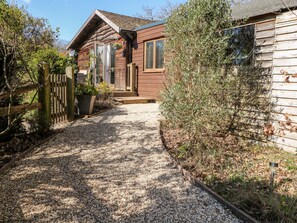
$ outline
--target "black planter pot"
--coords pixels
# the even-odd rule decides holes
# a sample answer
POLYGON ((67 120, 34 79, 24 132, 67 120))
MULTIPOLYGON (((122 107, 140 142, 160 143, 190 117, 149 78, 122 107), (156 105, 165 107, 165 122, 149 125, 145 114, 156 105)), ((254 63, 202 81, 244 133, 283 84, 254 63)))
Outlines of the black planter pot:
POLYGON ((79 114, 84 115, 88 115, 93 113, 94 104, 96 97, 97 96, 85 95, 78 95, 77 98, 78 102, 79 114))

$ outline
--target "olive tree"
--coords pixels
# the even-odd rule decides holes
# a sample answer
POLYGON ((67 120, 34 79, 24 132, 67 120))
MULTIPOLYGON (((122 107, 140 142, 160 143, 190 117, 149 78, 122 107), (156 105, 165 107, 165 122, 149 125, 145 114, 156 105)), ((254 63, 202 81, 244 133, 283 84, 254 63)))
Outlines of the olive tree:
MULTIPOLYGON (((254 47, 250 48, 251 52, 244 52, 241 48, 233 49, 239 41, 232 41, 235 35, 243 33, 230 29, 236 24, 232 21, 230 4, 225 0, 190 0, 185 4, 180 6, 167 21, 166 28, 166 42, 165 47, 167 71, 165 89, 162 95, 161 109, 166 119, 186 132, 193 145, 200 153, 208 149, 221 147, 216 138, 225 137, 241 129, 245 129, 253 120, 251 114, 245 111, 254 111, 262 113, 267 107, 267 100, 261 96, 266 91, 261 84, 265 82, 262 68, 252 61, 254 47), (234 66, 235 57, 242 54, 249 55, 241 64, 234 66)), ((253 39, 247 41, 253 44, 253 39)))

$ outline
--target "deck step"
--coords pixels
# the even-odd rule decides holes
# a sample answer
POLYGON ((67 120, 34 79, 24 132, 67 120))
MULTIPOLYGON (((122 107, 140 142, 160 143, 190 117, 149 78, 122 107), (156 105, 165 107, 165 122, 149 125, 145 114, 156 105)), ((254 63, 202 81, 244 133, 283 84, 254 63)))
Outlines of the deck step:
POLYGON ((125 104, 141 104, 150 103, 154 103, 156 102, 155 99, 151 98, 141 97, 114 97, 114 100, 120 103, 125 104))
POLYGON ((121 91, 115 91, 113 95, 115 97, 136 97, 137 95, 137 93, 135 92, 121 91))

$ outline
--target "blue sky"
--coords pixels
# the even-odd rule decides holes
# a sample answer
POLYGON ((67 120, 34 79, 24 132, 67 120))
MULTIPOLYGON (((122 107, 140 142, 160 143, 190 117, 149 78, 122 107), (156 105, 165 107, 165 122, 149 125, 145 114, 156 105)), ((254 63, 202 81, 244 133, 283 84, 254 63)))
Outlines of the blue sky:
MULTIPOLYGON (((119 0, 19 0, 16 2, 20 5, 24 5, 27 10, 35 17, 42 17, 47 19, 53 28, 60 27, 60 39, 70 41, 89 16, 90 16, 95 9, 99 9, 112 12, 131 16, 135 16, 135 14, 141 12, 143 6, 149 6, 157 8, 161 6, 166 4, 166 0, 151 0, 147 1, 135 0, 125 0, 127 1, 119 0)), ((178 3, 183 3, 187 0, 171 0, 171 2, 178 3)))

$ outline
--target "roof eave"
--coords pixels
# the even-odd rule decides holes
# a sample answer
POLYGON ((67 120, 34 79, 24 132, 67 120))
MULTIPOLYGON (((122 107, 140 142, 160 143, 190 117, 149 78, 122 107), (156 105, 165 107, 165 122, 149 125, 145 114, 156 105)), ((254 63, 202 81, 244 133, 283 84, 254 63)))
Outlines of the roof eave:
POLYGON ((120 33, 121 29, 119 26, 118 26, 113 22, 109 19, 102 13, 98 10, 95 10, 96 15, 97 15, 103 20, 110 26, 118 33, 120 33))
POLYGON ((72 49, 72 46, 75 41, 80 34, 85 28, 95 15, 95 13, 96 15, 95 10, 91 15, 86 21, 76 34, 72 39, 68 45, 67 44, 66 50, 72 49))
POLYGON ((99 11, 97 10, 95 10, 92 14, 86 21, 76 34, 68 45, 67 44, 66 50, 72 49, 74 48, 73 46, 75 42, 79 36, 90 22, 94 17, 94 16, 98 16, 100 18, 110 26, 118 33, 122 32, 121 31, 121 28, 114 23, 99 11))

